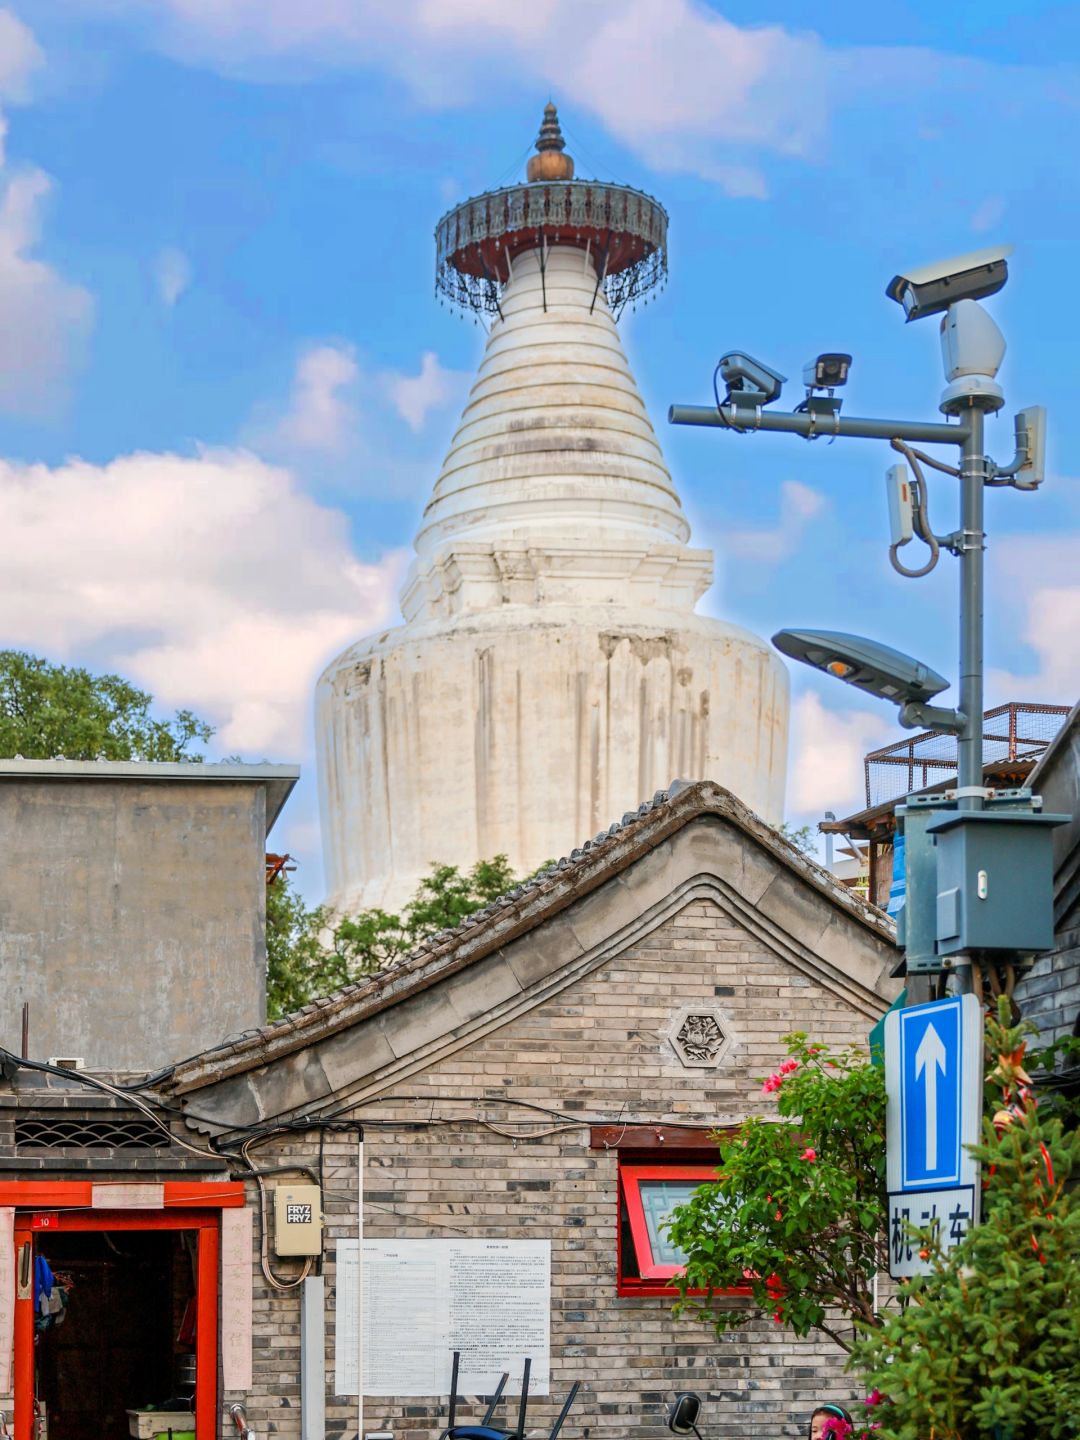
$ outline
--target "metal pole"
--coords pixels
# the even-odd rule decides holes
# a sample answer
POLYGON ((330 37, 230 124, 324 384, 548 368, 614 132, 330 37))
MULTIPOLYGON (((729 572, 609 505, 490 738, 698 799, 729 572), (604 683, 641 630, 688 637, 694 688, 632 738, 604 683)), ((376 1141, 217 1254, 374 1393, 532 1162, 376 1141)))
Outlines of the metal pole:
POLYGON ((326 1380, 325 1339, 325 1278, 321 1273, 306 1276, 301 1289, 300 1343, 301 1349, 300 1382, 301 1418, 301 1440, 325 1440, 325 1402, 326 1380))
POLYGON ((890 440, 894 438, 923 443, 963 445, 967 443, 970 433, 970 420, 966 417, 955 423, 896 420, 802 412, 777 411, 766 407, 740 406, 727 402, 719 408, 675 404, 669 407, 669 423, 731 429, 737 432, 751 433, 756 431, 793 433, 808 438, 829 438, 836 436, 890 440))
POLYGON ((974 408, 968 417, 968 432, 963 445, 961 467, 960 604, 960 683, 959 708, 965 716, 964 726, 958 738, 958 807, 962 810, 977 810, 983 807, 982 795, 963 792, 981 789, 983 784, 983 616, 985 535, 983 528, 986 459, 984 453, 984 413, 974 408))

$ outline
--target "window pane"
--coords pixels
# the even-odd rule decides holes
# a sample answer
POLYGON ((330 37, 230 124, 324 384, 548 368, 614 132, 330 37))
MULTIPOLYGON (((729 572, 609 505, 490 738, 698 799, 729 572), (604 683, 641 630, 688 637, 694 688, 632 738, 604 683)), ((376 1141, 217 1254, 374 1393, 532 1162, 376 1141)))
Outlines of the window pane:
POLYGON ((697 1188, 705 1182, 698 1180, 642 1180, 638 1184, 654 1263, 684 1265, 687 1258, 684 1252, 671 1242, 664 1224, 675 1207, 687 1203, 697 1188))

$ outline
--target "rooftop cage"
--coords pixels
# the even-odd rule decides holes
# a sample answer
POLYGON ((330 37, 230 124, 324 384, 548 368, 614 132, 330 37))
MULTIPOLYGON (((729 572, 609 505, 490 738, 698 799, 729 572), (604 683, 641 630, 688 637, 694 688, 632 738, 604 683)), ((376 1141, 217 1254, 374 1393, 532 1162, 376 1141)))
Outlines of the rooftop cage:
MULTIPOLYGON (((927 730, 868 753, 864 760, 867 809, 953 779, 957 773, 957 736, 927 730)), ((1013 702, 985 712, 983 728, 983 765, 1018 761, 1036 761, 1055 737, 1070 712, 1070 706, 1013 702)))

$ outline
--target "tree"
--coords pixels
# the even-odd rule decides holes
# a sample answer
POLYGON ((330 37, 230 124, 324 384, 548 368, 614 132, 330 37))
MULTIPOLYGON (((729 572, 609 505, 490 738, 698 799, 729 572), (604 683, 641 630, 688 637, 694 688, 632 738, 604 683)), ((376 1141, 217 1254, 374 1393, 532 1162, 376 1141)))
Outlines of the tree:
POLYGON ((812 858, 817 859, 817 850, 814 832, 809 823, 797 828, 784 821, 778 828, 780 834, 798 849, 812 858))
POLYGON ((750 1314, 724 1305, 723 1291, 748 1287, 756 1303, 801 1337, 818 1328, 846 1350, 854 1343, 837 1328, 836 1312, 856 1326, 876 1324, 872 1286, 876 1271, 887 1268, 884 1074, 853 1047, 835 1053, 795 1033, 787 1038, 788 1059, 763 1083, 763 1092, 776 1095, 780 1121, 752 1116, 733 1134, 718 1137, 720 1159, 718 1181, 700 1187, 688 1203, 674 1210, 669 1236, 687 1257, 686 1272, 676 1281, 684 1296, 677 1309, 711 1319, 718 1334, 748 1320, 750 1314), (690 1289, 706 1289, 703 1301, 687 1299, 690 1289))
POLYGON ((308 908, 301 894, 292 885, 286 872, 282 869, 266 887, 267 1011, 269 1020, 275 1020, 300 1008, 316 996, 337 988, 346 981, 340 977, 336 956, 324 947, 321 936, 328 923, 324 907, 308 908))
POLYGON ((48 758, 169 761, 200 761, 204 756, 190 752, 189 746, 208 742, 214 729, 187 710, 177 710, 171 720, 157 719, 150 712, 154 699, 117 675, 95 675, 83 668, 57 665, 24 652, 0 651, 0 755, 39 759, 48 758))
POLYGON ((279 1018, 320 996, 387 967, 431 935, 455 925, 517 884, 504 854, 480 861, 466 873, 451 865, 435 865, 400 915, 374 908, 343 917, 334 924, 326 907, 308 908, 283 871, 267 888, 268 1017, 279 1018))
POLYGON ((1036 1103, 1025 1067, 1024 1027, 1009 1025, 1009 1001, 1002 1000, 998 1018, 987 1025, 988 1051, 995 1064, 988 1081, 998 1100, 992 1118, 984 1119, 982 1144, 975 1149, 983 1174, 982 1219, 954 1249, 942 1253, 936 1234, 923 1234, 920 1242, 933 1270, 903 1284, 904 1308, 858 1345, 853 1360, 890 1399, 872 1412, 879 1440, 1069 1440, 1080 1432, 1080 1212, 1074 1187, 1080 1174, 1080 1133, 1066 1133, 1062 1120, 1036 1103))

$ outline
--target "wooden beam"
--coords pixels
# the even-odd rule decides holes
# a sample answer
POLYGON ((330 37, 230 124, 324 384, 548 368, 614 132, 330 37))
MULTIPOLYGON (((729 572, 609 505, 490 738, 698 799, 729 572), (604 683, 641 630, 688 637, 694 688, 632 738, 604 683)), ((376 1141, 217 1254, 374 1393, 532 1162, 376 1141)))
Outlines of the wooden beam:
POLYGON ((715 1150, 715 1142, 712 1137, 717 1133, 731 1133, 738 1126, 692 1127, 681 1125, 668 1127, 662 1124, 640 1125, 613 1125, 592 1126, 590 1132, 590 1148, 594 1150, 649 1150, 673 1152, 693 1150, 715 1150))

